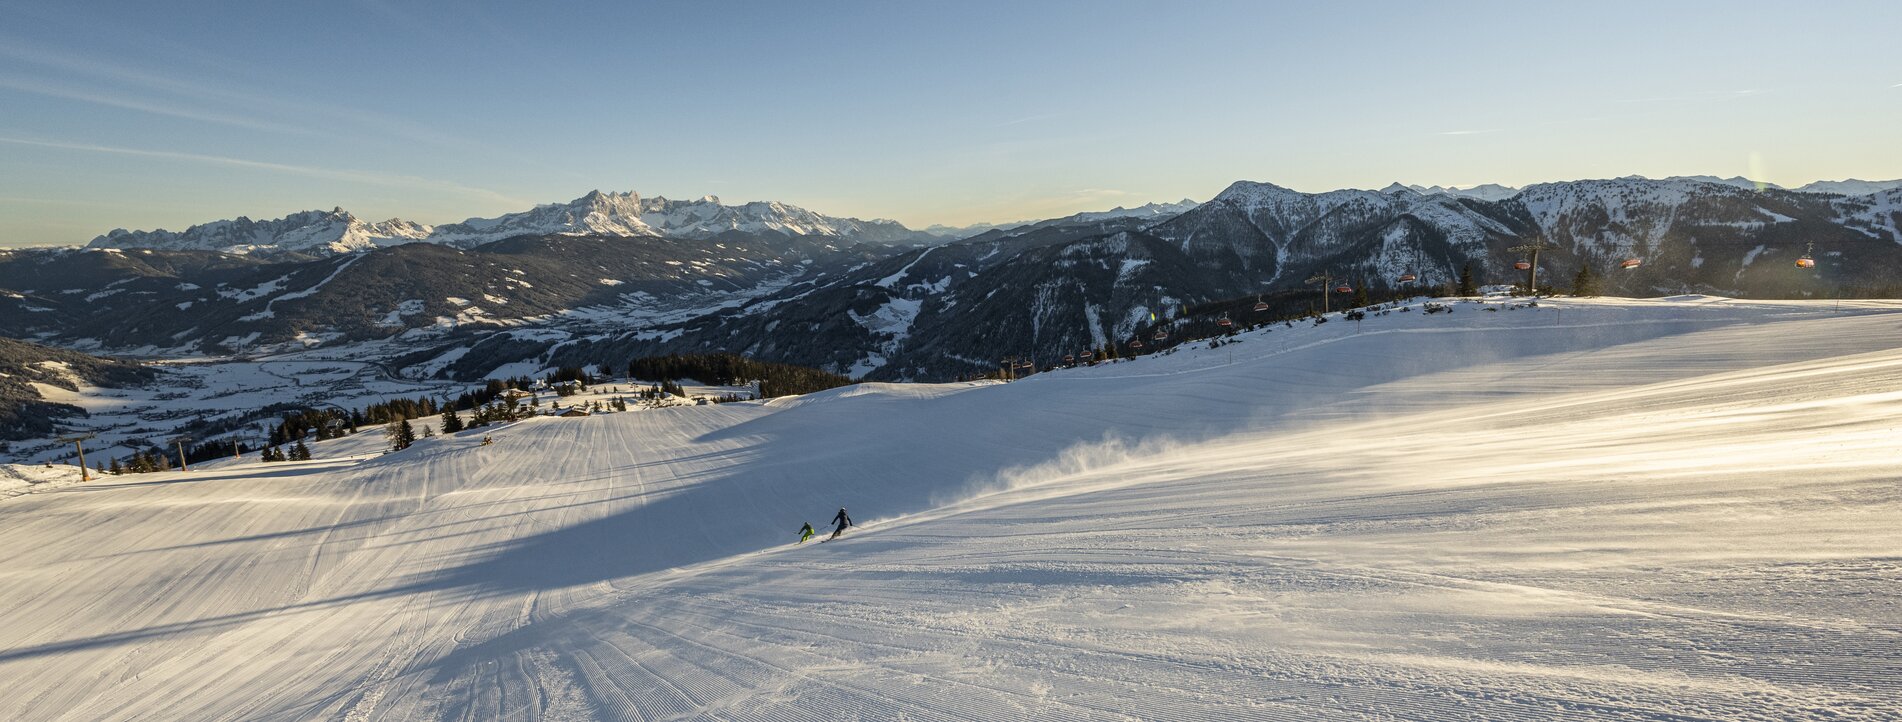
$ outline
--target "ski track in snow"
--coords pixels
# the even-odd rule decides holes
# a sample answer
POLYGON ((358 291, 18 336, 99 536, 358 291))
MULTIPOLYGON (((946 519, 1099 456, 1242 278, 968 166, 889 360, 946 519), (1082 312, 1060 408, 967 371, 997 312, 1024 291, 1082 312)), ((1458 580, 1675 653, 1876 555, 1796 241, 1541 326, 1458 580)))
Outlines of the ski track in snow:
POLYGON ((375 433, 313 445, 318 461, 264 465, 222 461, 187 472, 114 477, 0 500, 0 673, 4 719, 1283 720, 1348 719, 1876 720, 1902 717, 1902 499, 1895 464, 1902 410, 1902 305, 1673 301, 1568 300, 1516 311, 1405 314, 1240 335, 1240 344, 1035 376, 1016 384, 864 385, 798 398, 525 422, 421 441, 407 452, 378 456, 375 433), (842 504, 864 523, 834 543, 791 545, 800 522, 826 520, 842 504))

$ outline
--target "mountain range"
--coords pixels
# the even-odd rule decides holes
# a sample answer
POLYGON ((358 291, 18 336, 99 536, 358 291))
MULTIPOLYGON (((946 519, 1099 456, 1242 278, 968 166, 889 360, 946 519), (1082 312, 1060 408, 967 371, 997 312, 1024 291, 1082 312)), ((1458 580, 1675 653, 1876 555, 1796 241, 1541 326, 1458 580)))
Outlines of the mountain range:
POLYGON ((903 252, 871 265, 692 320, 606 338, 579 339, 551 349, 541 362, 568 363, 655 353, 728 350, 889 380, 947 378, 994 369, 1002 356, 1031 357, 1046 365, 1067 354, 1148 339, 1159 329, 1169 338, 1217 333, 1216 315, 1231 314, 1244 324, 1317 306, 1326 291, 1306 282, 1321 273, 1357 289, 1401 290, 1400 276, 1416 275, 1414 287, 1438 293, 1468 268, 1481 284, 1523 281, 1512 246, 1540 240, 1553 248, 1541 257, 1542 282, 1568 286, 1580 267, 1594 267, 1611 295, 1649 295, 1694 292, 1741 296, 1893 295, 1902 291, 1902 188, 1861 196, 1753 189, 1702 180, 1622 178, 1532 185, 1501 202, 1399 187, 1383 192, 1351 190, 1309 194, 1266 183, 1240 181, 1192 210, 1152 224, 1130 219, 994 231, 960 241, 903 252), (1815 269, 1796 268, 1797 257, 1814 253, 1815 269), (1264 296, 1271 311, 1251 315, 1253 303, 1264 296))
POLYGON ((926 233, 945 239, 959 239, 971 237, 993 230, 1004 230, 1040 224, 1081 223, 1123 218, 1159 220, 1179 214, 1195 207, 1199 203, 1185 198, 1173 203, 1154 202, 1134 207, 1116 207, 1107 211, 1082 212, 1064 217, 1042 220, 1024 220, 1006 223, 981 223, 956 227, 936 225, 924 229, 926 233))
POLYGON ((596 190, 567 203, 542 205, 527 211, 434 226, 398 219, 369 223, 342 209, 299 212, 277 220, 257 221, 244 217, 192 226, 182 231, 129 231, 119 228, 91 240, 87 248, 190 250, 270 256, 324 256, 425 241, 464 249, 517 237, 557 235, 705 239, 725 232, 774 232, 788 236, 826 236, 854 242, 903 243, 931 240, 936 236, 911 230, 894 221, 832 217, 778 202, 756 202, 726 206, 714 195, 688 201, 642 197, 634 192, 610 193, 596 190))
POLYGON ((0 250, 0 335, 91 351, 160 355, 273 353, 315 348, 376 355, 398 374, 462 378, 558 364, 619 363, 631 356, 726 350, 876 379, 943 379, 990 369, 1004 354, 1050 360, 1163 332, 1171 338, 1210 333, 1223 312, 1247 323, 1258 296, 1278 314, 1301 312, 1321 295, 1306 279, 1324 273, 1358 289, 1399 290, 1403 273, 1435 292, 1469 268, 1480 284, 1523 280, 1510 247, 1537 240, 1552 248, 1540 257, 1541 281, 1565 286, 1583 266, 1597 269, 1607 293, 1638 296, 1698 292, 1735 296, 1808 297, 1902 293, 1902 187, 1855 195, 1771 188, 1720 180, 1627 178, 1532 184, 1499 201, 1430 186, 1304 193, 1269 183, 1238 181, 1207 202, 1143 206, 1026 223, 927 244, 896 223, 835 218, 780 204, 721 205, 714 197, 688 202, 605 193, 483 221, 422 228, 389 221, 355 231, 348 213, 302 214, 276 222, 225 221, 170 235, 111 233, 93 248, 0 250), (122 241, 144 237, 185 247, 185 237, 240 250, 318 238, 362 251, 276 254, 136 247, 122 241), (1794 266, 1807 253, 1818 261, 1812 270, 1794 266))

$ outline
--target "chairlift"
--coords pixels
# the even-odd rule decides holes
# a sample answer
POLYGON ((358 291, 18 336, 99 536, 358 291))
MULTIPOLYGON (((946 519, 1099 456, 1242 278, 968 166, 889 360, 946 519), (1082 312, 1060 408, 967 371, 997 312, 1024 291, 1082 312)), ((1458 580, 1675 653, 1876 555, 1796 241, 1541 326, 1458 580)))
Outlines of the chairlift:
POLYGON ((1144 344, 1140 338, 1136 338, 1129 342, 1129 347, 1133 349, 1140 349, 1144 348, 1144 344))
POLYGON ((1344 294, 1353 292, 1353 289, 1349 284, 1343 283, 1334 289, 1336 292, 1344 294))
POLYGON ((1521 259, 1514 263, 1514 269, 1523 271, 1531 269, 1532 266, 1529 260, 1521 259))
POLYGON ((1253 307, 1253 311, 1258 313, 1269 310, 1269 305, 1264 302, 1258 294, 1257 302, 1253 307))
POLYGON ((1158 342, 1164 341, 1169 337, 1165 330, 1158 328, 1151 337, 1153 341, 1158 342))
POLYGON ((1217 325, 1224 328, 1232 327, 1233 323, 1229 318, 1227 313, 1225 313, 1217 320, 1217 325))
POLYGON ((1626 270, 1639 268, 1642 264, 1642 259, 1633 257, 1625 260, 1620 265, 1621 268, 1626 270))
POLYGON ((1397 279, 1399 283, 1412 283, 1418 280, 1418 276, 1410 269, 1401 275, 1397 279))
POLYGON ((1810 269, 1815 267, 1815 261, 1812 254, 1813 248, 1813 242, 1806 243, 1806 249, 1804 254, 1795 261, 1795 266, 1799 268, 1810 269))
POLYGON ((1066 364, 1073 364, 1076 360, 1074 355, 1066 354, 1063 358, 1063 362, 1066 364))

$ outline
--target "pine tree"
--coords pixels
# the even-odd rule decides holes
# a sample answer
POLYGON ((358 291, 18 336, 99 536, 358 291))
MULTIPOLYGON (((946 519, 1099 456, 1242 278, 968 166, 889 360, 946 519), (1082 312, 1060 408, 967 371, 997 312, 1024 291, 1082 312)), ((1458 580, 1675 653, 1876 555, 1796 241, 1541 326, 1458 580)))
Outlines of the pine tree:
POLYGON ((441 418, 440 425, 444 434, 451 434, 459 432, 465 428, 461 417, 452 409, 446 409, 443 413, 441 418))
POLYGON ((392 451, 399 451, 407 448, 414 441, 413 428, 407 427, 407 419, 398 419, 385 425, 385 438, 389 443, 392 451))
POLYGON ((295 443, 292 452, 292 460, 305 461, 312 459, 311 452, 301 439, 295 443))
POLYGON ((1573 279, 1573 288, 1572 292, 1574 296, 1595 296, 1599 294, 1598 281, 1597 277, 1592 273, 1591 265, 1583 265, 1573 279))
POLYGON ((1371 300, 1365 284, 1361 283, 1356 286, 1350 301, 1350 307, 1355 308, 1364 308, 1371 305, 1371 300))
POLYGON ((1478 289, 1472 275, 1471 263, 1467 262, 1463 267, 1459 278, 1458 295, 1464 297, 1478 295, 1478 289))
POLYGON ((110 465, 108 469, 109 473, 116 476, 124 473, 124 470, 119 461, 115 456, 111 461, 110 465))

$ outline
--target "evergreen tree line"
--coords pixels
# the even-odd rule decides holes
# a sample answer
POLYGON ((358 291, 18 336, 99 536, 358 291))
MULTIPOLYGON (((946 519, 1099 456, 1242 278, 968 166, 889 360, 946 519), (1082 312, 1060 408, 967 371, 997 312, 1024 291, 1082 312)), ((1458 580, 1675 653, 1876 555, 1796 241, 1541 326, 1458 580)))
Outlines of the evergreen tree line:
MULTIPOLYGON (((1004 369, 1002 365, 976 373, 957 376, 958 380, 1003 380, 1021 378, 1045 370, 1066 365, 1095 364, 1167 351, 1179 344, 1213 339, 1217 345, 1225 338, 1272 324, 1291 326, 1296 321, 1323 322, 1320 288, 1303 288, 1221 300, 1180 308, 1180 314, 1172 319, 1139 327, 1134 334, 1113 344, 1094 346, 1074 352, 1071 364, 1047 363, 1029 368, 1004 369), (1222 328, 1218 320, 1226 314, 1232 325, 1222 328), (1157 340, 1152 336, 1159 327, 1165 331, 1165 338, 1157 340), (1270 307, 1262 311, 1254 310, 1257 303, 1270 307), (1129 343, 1141 339, 1141 348, 1129 343)), ((1354 310, 1429 294, 1448 296, 1477 296, 1478 285, 1469 262, 1456 279, 1437 286, 1390 286, 1364 283, 1356 279, 1335 279, 1328 289, 1331 311, 1349 311, 1345 320, 1363 320, 1367 314, 1352 314, 1354 310), (1354 289, 1350 294, 1337 294, 1332 287, 1344 282, 1354 289)))
POLYGON ((312 459, 311 452, 301 439, 293 444, 288 452, 282 450, 275 446, 267 447, 261 454, 261 460, 267 462, 300 461, 312 459))
POLYGON ((730 353, 712 354, 680 354, 635 358, 627 364, 628 377, 661 381, 665 384, 680 379, 693 379, 710 385, 731 386, 758 381, 762 398, 810 393, 852 384, 850 378, 813 368, 761 361, 730 353))

